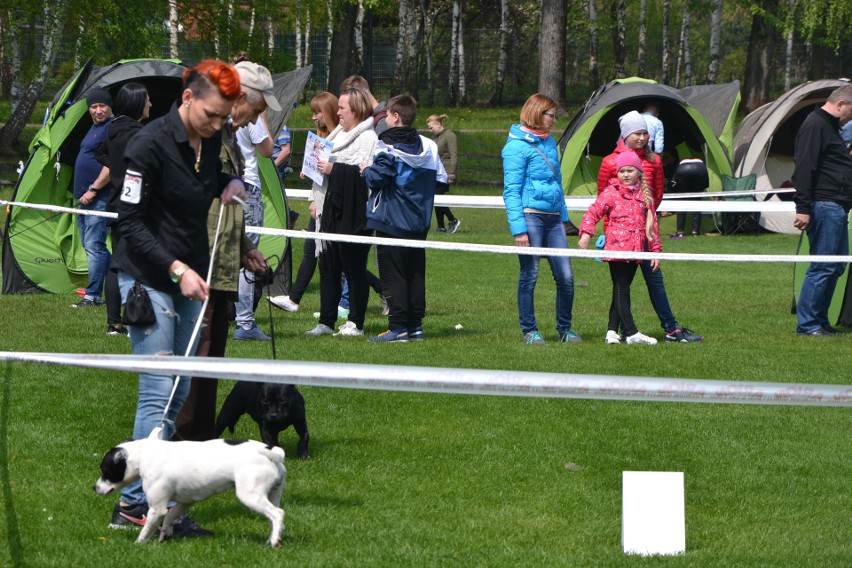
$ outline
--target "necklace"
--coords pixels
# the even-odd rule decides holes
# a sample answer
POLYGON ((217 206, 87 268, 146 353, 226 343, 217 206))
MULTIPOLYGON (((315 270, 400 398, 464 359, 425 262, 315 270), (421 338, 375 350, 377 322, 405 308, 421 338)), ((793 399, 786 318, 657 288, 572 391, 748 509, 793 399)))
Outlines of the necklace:
POLYGON ((201 162, 201 141, 199 140, 198 144, 198 148, 199 149, 195 150, 196 158, 194 168, 195 172, 198 173, 200 172, 201 162))

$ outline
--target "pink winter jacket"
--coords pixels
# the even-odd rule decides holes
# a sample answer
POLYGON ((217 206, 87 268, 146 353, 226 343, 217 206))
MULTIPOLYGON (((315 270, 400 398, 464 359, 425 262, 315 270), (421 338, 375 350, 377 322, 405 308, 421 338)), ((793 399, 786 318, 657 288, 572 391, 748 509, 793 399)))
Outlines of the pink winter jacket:
MULTIPOLYGON (((650 189, 654 203, 654 210, 658 208, 663 196, 665 178, 661 158, 655 155, 653 162, 648 160, 642 147, 634 151, 642 161, 643 171, 650 189)), ((619 139, 618 144, 613 153, 605 157, 602 161, 597 180, 598 195, 610 184, 610 180, 617 177, 616 160, 619 154, 629 149, 624 143, 623 139, 619 139)))
MULTIPOLYGON (((640 187, 632 188, 624 185, 616 179, 612 179, 610 184, 600 194, 584 215, 580 227, 580 235, 585 234, 594 235, 596 225, 602 218, 607 217, 609 221, 605 229, 606 239, 604 250, 636 252, 661 252, 662 248, 655 213, 652 232, 654 239, 648 242, 645 233, 645 220, 648 209, 642 197, 642 193, 640 187)), ((617 260, 605 258, 603 260, 617 260)))

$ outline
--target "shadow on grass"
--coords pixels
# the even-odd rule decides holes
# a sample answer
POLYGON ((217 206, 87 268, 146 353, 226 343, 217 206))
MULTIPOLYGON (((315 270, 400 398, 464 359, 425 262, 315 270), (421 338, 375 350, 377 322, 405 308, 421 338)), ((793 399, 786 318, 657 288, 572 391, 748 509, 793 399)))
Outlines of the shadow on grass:
POLYGON ((13 498, 9 472, 8 430, 12 366, 11 362, 6 361, 2 391, 2 397, 0 397, 0 485, 2 489, 6 534, 10 559, 12 566, 23 566, 23 548, 21 542, 19 526, 13 498))

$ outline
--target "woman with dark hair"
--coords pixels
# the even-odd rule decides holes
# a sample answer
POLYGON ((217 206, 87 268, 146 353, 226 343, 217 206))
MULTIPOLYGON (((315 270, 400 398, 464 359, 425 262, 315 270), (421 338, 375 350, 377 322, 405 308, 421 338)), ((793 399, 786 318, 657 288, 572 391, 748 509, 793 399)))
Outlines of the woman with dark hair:
MULTIPOLYGON (((520 114, 521 123, 512 125, 502 153, 504 174, 504 190, 503 195, 510 230, 518 247, 568 248, 564 226, 568 221, 556 143, 550 132, 556 120, 557 106, 551 98, 541 94, 534 94, 525 102, 520 114)), ((524 344, 544 344, 544 339, 538 329, 534 307, 534 295, 540 261, 540 256, 519 254, 520 271, 517 295, 519 318, 524 344)), ((559 340, 564 343, 577 343, 581 338, 572 328, 572 314, 574 291, 572 266, 569 257, 563 256, 547 257, 556 283, 556 324, 559 340)))
MULTIPOLYGON (((302 298, 316 270, 317 263, 315 239, 304 239, 303 252, 296 278, 289 295, 267 296, 268 301, 273 305, 286 311, 297 312, 302 298)), ((332 130, 340 123, 337 114, 338 98, 330 92, 322 92, 312 98, 310 104, 312 119, 316 126, 318 136, 325 139, 332 130)), ((315 232, 317 213, 314 199, 312 195, 310 210, 310 220, 307 228, 308 232, 315 232)), ((304 175, 300 174, 303 179, 304 175)))
MULTIPOLYGON (((318 161, 317 168, 325 176, 323 185, 313 187, 319 232, 352 235, 368 235, 366 228, 366 208, 368 189, 360 173, 360 165, 371 161, 377 138, 373 125, 373 111, 368 94, 363 90, 351 88, 342 90, 338 102, 339 125, 326 137, 333 143, 330 159, 318 161)), ((337 335, 346 336, 362 336, 369 291, 367 276, 367 259, 371 245, 324 241, 318 241, 317 246, 320 271, 320 316, 318 326, 305 333, 315 336, 332 334, 342 290, 341 276, 345 273, 350 293, 350 309, 348 320, 341 326, 337 335)))
MULTIPOLYGON (((214 198, 219 197, 227 205, 235 195, 245 199, 245 190, 241 181, 223 173, 219 156, 222 142, 220 132, 242 90, 236 68, 220 61, 206 60, 184 72, 184 86, 179 99, 166 115, 151 122, 128 142, 125 153, 127 168, 119 199, 117 227, 121 234, 115 254, 122 297, 127 299, 131 288, 141 286, 149 297, 155 318, 151 325, 130 325, 130 339, 133 353, 139 355, 182 355, 194 353, 193 332, 209 290, 205 279, 210 261, 210 247, 208 239, 208 211, 214 198)), ((138 400, 133 433, 133 439, 146 438, 160 425, 164 440, 171 437, 175 418, 188 394, 190 380, 181 380, 175 385, 176 376, 140 372, 138 400)), ((147 504, 141 483, 135 482, 124 488, 114 510, 110 527, 117 528, 143 524, 147 513, 147 504)), ((206 536, 211 535, 184 515, 175 525, 175 536, 206 536)))
MULTIPOLYGON (((118 208, 118 201, 126 170, 124 154, 127 143, 143 126, 142 122, 148 119, 152 105, 146 88, 143 84, 132 82, 122 86, 115 99, 114 112, 106 137, 96 152, 96 160, 109 169, 111 187, 106 210, 115 213, 118 208)), ((107 334, 113 336, 127 335, 127 329, 121 324, 121 297, 118 284, 118 268, 113 261, 105 278, 105 301, 107 309, 107 334)), ((114 251, 120 235, 111 219, 106 224, 111 227, 112 246, 114 251)))

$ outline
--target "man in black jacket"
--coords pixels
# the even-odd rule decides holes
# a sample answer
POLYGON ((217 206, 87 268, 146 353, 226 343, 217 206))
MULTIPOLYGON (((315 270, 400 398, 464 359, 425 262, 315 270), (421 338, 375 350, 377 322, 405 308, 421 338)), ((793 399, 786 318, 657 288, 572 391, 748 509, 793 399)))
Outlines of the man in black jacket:
MULTIPOLYGON (((852 84, 835 89, 822 107, 813 111, 804 121, 796 137, 794 152, 795 168, 791 180, 795 189, 796 217, 793 225, 798 229, 807 231, 811 255, 835 255, 844 256, 849 255, 848 216, 852 203, 852 160, 839 134, 839 129, 852 119, 852 84)), ((844 263, 811 263, 805 274, 797 305, 797 335, 819 336, 834 335, 838 331, 829 323, 827 314, 838 279, 847 267, 844 263)))

